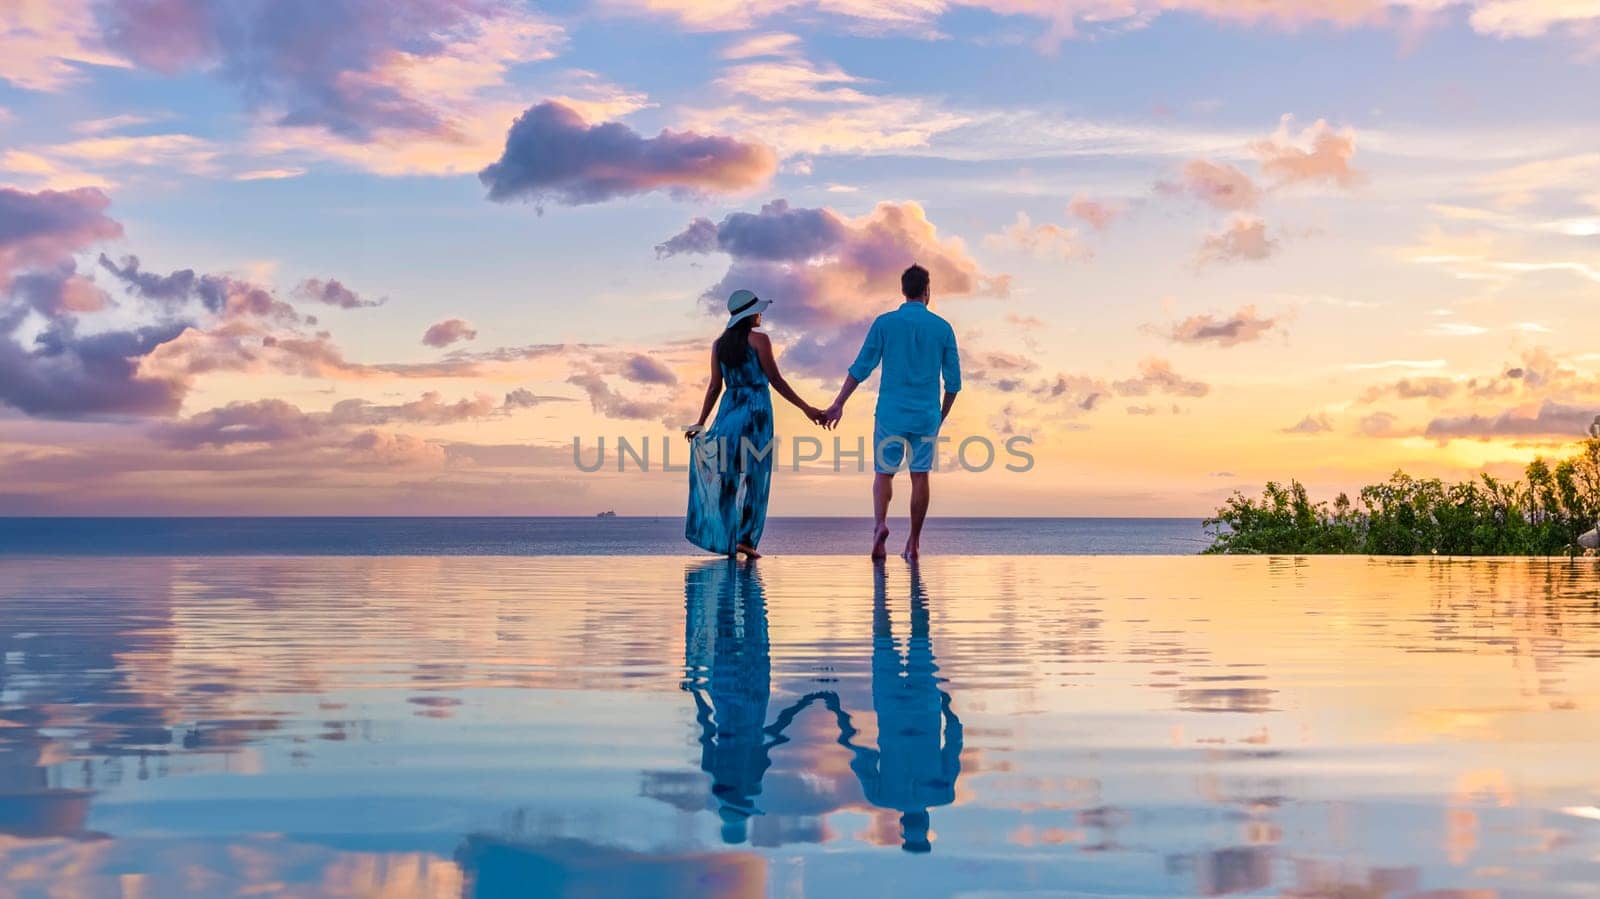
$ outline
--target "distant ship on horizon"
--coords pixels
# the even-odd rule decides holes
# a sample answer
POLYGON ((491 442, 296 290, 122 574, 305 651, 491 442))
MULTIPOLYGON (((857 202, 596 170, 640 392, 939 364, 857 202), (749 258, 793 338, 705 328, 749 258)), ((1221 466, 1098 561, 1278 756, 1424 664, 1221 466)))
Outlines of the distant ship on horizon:
POLYGON ((618 514, 613 510, 606 510, 596 515, 596 518, 603 519, 616 518, 618 514))

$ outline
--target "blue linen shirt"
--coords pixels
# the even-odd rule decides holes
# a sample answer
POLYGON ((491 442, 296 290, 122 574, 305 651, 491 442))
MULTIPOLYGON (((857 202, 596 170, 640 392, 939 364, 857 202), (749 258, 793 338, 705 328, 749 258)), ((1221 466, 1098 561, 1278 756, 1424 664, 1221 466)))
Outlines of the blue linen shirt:
POLYGON ((953 327, 920 301, 906 301, 898 309, 878 316, 871 325, 857 358, 847 372, 858 382, 863 382, 881 362, 883 369, 878 390, 876 413, 878 427, 886 433, 932 435, 939 430, 942 399, 940 381, 942 374, 944 391, 955 393, 961 389, 959 356, 953 327))

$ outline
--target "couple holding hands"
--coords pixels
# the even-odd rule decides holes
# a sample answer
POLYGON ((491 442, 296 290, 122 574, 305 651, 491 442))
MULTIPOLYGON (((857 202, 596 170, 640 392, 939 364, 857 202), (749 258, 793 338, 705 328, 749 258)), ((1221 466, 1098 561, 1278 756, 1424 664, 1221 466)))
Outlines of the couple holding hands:
MULTIPOLYGON (((910 530, 902 555, 915 560, 930 498, 929 475, 934 466, 938 432, 961 387, 959 356, 954 333, 949 323, 929 309, 930 275, 922 266, 913 264, 901 275, 902 305, 875 318, 836 398, 826 410, 804 402, 781 375, 770 336, 757 330, 770 301, 747 290, 737 290, 728 298, 729 321, 712 346, 711 375, 698 422, 686 430, 686 437, 698 443, 711 442, 720 447, 772 447, 773 435, 772 388, 815 423, 831 430, 842 418, 844 406, 858 386, 882 365, 873 436, 874 457, 872 558, 883 559, 889 534, 886 518, 896 472, 908 468, 912 486, 910 530), (709 429, 704 426, 715 405, 718 412, 709 429)), ((732 458, 696 449, 690 468, 686 536, 693 544, 712 552, 756 558, 765 521, 774 454, 739 451, 732 458)))

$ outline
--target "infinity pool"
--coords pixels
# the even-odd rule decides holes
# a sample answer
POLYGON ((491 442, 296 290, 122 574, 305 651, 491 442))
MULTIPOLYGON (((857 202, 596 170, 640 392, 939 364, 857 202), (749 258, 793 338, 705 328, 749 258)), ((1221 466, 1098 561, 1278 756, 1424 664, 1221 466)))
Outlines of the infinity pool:
POLYGON ((987 556, 926 558, 918 567, 838 557, 771 557, 749 566, 658 557, 19 558, 0 561, 0 896, 667 896, 1252 896, 1437 899, 1600 895, 1600 568, 1592 561, 987 556))

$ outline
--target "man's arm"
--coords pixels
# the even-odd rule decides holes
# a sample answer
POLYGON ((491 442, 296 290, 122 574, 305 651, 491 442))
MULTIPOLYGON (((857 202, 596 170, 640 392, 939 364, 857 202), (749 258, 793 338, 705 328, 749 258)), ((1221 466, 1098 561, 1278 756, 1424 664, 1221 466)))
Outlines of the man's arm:
POLYGON ((941 372, 945 390, 941 410, 941 425, 948 416, 962 386, 961 379, 959 353, 953 330, 948 333, 941 357, 941 372))
POLYGON ((832 404, 823 414, 822 421, 825 427, 832 428, 841 419, 844 405, 859 385, 859 381, 852 375, 847 374, 839 392, 832 404))
POLYGON ((862 381, 871 375, 880 363, 883 350, 883 342, 879 324, 876 319, 871 326, 855 361, 850 367, 841 389, 832 404, 824 413, 822 420, 826 428, 834 427, 842 417, 844 405, 862 381))

